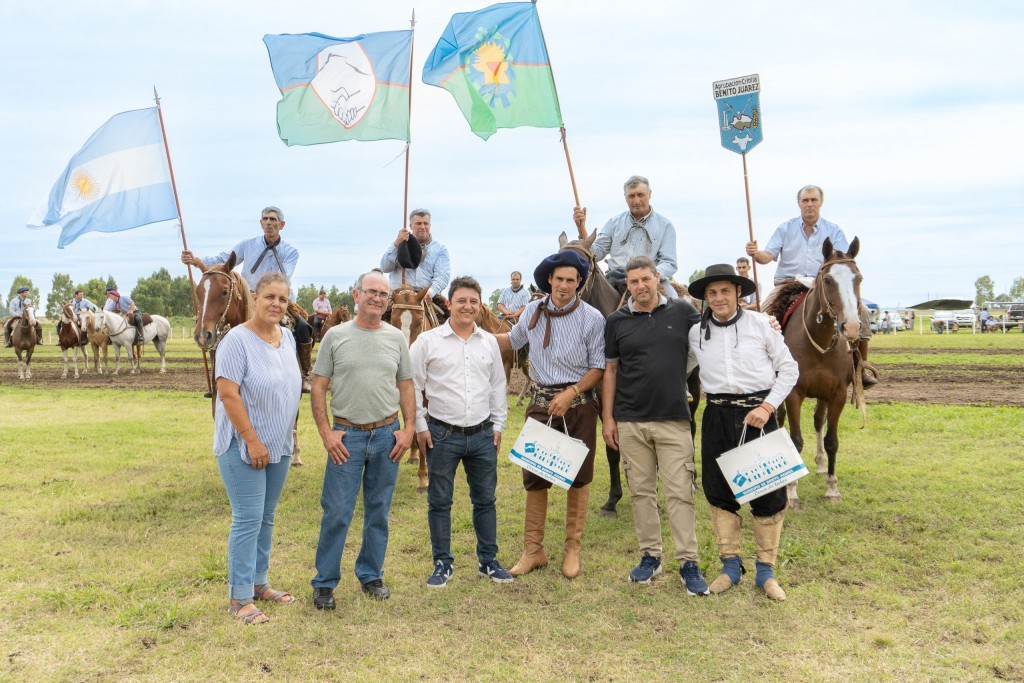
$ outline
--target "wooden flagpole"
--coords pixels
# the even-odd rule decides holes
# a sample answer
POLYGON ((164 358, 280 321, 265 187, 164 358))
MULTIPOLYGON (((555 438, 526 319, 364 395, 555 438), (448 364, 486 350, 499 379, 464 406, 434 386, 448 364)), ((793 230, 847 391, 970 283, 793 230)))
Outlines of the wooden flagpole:
MULTIPOLYGON (((179 230, 183 246, 183 250, 188 251, 187 243, 173 169, 162 113, 162 109, 157 91, 154 85, 154 97, 157 107, 161 130, 172 186, 179 222, 179 230)), ((187 267, 191 288, 195 314, 198 316, 198 302, 195 283, 191 263, 187 267)), ((202 350, 205 374, 208 391, 212 393, 212 385, 206 350, 202 350)))
MULTIPOLYGON (((410 131, 405 152, 405 167, 403 213, 401 226, 406 229, 406 223, 408 212, 409 179, 411 140, 412 85, 413 63, 415 33, 415 9, 413 8, 411 20, 410 19, 411 32, 408 94, 408 109, 409 127, 410 131)), ((402 267, 401 284, 405 285, 406 268, 402 267)))
MULTIPOLYGON (((750 241, 755 241, 752 220, 752 216, 749 191, 748 173, 745 153, 742 154, 743 164, 743 171, 747 213, 748 217, 748 226, 750 241)), ((755 299, 758 310, 760 310, 760 288, 758 283, 757 270, 757 259, 751 256, 751 265, 754 284, 755 282, 755 299)))
MULTIPOLYGON (((579 207, 581 206, 570 155, 567 142, 566 130, 564 124, 560 128, 560 136, 566 159, 568 169, 575 203, 574 206, 579 207)), ((555 97, 556 104, 558 104, 560 112, 560 102, 557 93, 557 88, 546 42, 544 35, 543 28, 538 18, 538 24, 545 52, 548 56, 552 80, 552 85, 555 97)), ((587 237, 585 226, 577 223, 578 234, 581 239, 586 239, 587 237)), ((535 6, 538 0, 531 0, 535 6)))

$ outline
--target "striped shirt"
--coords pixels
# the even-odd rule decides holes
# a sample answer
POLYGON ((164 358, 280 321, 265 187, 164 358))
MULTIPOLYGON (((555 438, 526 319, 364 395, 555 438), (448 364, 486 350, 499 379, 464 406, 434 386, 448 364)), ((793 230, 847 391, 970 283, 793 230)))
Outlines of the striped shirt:
POLYGON ((414 269, 403 269, 397 262, 397 248, 392 243, 382 257, 380 263, 381 270, 386 273, 390 273, 390 283, 393 289, 397 289, 402 283, 402 274, 404 270, 406 283, 411 285, 415 290, 419 291, 428 286, 432 288, 432 295, 438 295, 447 296, 446 288, 450 279, 450 258, 447 248, 432 238, 428 243, 421 245, 423 254, 419 266, 414 269))
POLYGON ((661 278, 668 281, 677 270, 676 232, 670 221, 652 210, 649 214, 639 220, 635 220, 629 210, 610 219, 601 230, 593 244, 592 250, 598 261, 610 254, 609 269, 619 268, 624 269, 630 257, 644 255, 650 257, 655 263, 661 278))
MULTIPOLYGON (((532 375, 540 385, 570 384, 579 381, 589 369, 605 369, 605 319, 601 313, 585 302, 581 302, 576 310, 566 316, 551 318, 551 334, 548 348, 543 348, 547 319, 547 315, 542 315, 533 330, 528 330, 528 325, 536 308, 548 302, 547 298, 529 303, 509 335, 509 340, 514 350, 530 344, 529 357, 532 375)), ((549 306, 553 310, 563 310, 549 306)))
MULTIPOLYGON (((236 256, 236 265, 246 263, 245 267, 240 270, 251 287, 255 287, 260 278, 267 272, 281 272, 291 282, 299 257, 299 252, 289 244, 280 239, 275 247, 277 255, 272 251, 266 251, 267 245, 264 235, 238 242, 233 249, 236 256)), ((226 251, 211 257, 200 258, 207 267, 227 262, 231 252, 226 251)), ((294 289, 289 297, 295 302, 294 289)))
MULTIPOLYGON (((238 326, 228 332, 216 350, 215 378, 223 377, 237 384, 246 411, 259 439, 269 451, 269 462, 276 463, 293 451, 293 428, 300 404, 302 379, 297 359, 294 338, 289 330, 282 328, 282 337, 278 348, 264 341, 254 332, 243 326, 238 326)), ((251 464, 246 445, 230 420, 218 394, 215 410, 214 455, 220 455, 227 451, 233 438, 237 441, 242 461, 251 464)))
POLYGON ((823 262, 822 246, 825 238, 829 238, 836 250, 846 252, 850 247, 841 227, 820 217, 816 223, 810 237, 805 235, 802 217, 797 217, 779 225, 763 249, 779 262, 774 277, 775 285, 784 280, 802 277, 815 277, 823 262))
POLYGON ((518 292, 509 287, 502 290, 497 303, 501 304, 513 314, 528 303, 530 298, 530 293, 527 287, 521 285, 518 292))

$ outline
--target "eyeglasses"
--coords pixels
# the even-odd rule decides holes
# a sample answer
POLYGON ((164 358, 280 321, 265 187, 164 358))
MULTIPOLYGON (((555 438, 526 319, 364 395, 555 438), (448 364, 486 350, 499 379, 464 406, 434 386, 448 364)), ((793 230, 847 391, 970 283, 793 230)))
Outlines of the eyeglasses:
POLYGON ((391 300, 391 293, 384 291, 380 291, 373 289, 360 289, 369 299, 381 298, 385 300, 391 300))

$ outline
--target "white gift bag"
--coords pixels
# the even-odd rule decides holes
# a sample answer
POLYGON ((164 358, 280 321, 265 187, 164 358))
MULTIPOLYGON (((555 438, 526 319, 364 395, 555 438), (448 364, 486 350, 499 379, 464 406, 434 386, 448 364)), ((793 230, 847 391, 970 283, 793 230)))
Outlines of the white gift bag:
POLYGON ((745 442, 746 428, 744 424, 739 446, 718 456, 717 462, 736 499, 741 504, 780 488, 808 474, 808 470, 786 430, 778 429, 765 435, 762 431, 762 437, 745 442))
POLYGON ((569 489, 588 454, 589 450, 584 442, 556 430, 549 426, 554 416, 550 416, 547 425, 529 417, 509 453, 509 459, 515 464, 564 489, 569 489))

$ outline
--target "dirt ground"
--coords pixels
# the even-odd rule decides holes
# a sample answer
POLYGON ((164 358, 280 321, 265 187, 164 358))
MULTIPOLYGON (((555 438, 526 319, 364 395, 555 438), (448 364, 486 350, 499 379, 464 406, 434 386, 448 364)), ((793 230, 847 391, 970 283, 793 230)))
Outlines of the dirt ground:
MULTIPOLYGON (((913 363, 881 364, 882 382, 867 393, 868 403, 890 403, 899 402, 980 406, 1001 405, 1024 407, 1024 373, 1017 368, 960 364, 954 362, 939 366, 913 363)), ((142 374, 133 376, 128 374, 124 363, 120 376, 88 374, 76 379, 60 379, 63 363, 52 358, 38 359, 33 365, 33 380, 19 382, 16 361, 11 350, 0 353, 0 386, 29 385, 36 387, 75 386, 82 388, 142 388, 167 391, 186 390, 205 391, 206 385, 202 367, 196 360, 167 358, 167 374, 159 374, 159 364, 154 353, 143 358, 142 374)), ((942 354, 953 358, 960 353, 979 355, 1016 354, 1013 350, 945 349, 942 354)), ((940 352, 933 350, 879 349, 872 352, 873 357, 896 353, 907 355, 932 355, 940 352)), ((523 385, 523 375, 514 370, 509 393, 518 395, 523 385)))

